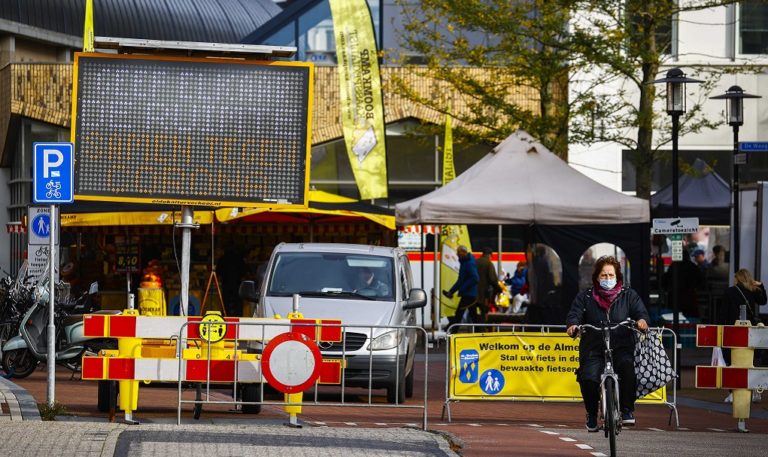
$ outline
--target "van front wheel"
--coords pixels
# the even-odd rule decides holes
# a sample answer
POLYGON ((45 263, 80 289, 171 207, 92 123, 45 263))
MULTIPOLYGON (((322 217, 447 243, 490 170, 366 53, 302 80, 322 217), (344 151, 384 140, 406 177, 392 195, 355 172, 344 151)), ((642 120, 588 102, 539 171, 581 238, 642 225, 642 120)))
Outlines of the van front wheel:
POLYGON ((405 402, 406 392, 406 381, 405 377, 401 377, 398 383, 389 385, 387 388, 387 402, 393 404, 401 404, 405 402))

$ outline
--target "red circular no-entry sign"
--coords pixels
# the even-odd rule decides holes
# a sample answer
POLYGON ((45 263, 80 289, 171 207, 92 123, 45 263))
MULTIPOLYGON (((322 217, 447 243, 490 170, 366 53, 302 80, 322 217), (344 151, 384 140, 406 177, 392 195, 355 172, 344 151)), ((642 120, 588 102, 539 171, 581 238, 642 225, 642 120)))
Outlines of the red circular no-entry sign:
POLYGON ((278 390, 284 393, 297 393, 308 389, 319 378, 320 366, 322 361, 320 351, 316 344, 305 335, 300 333, 288 332, 279 335, 271 340, 265 348, 262 355, 261 364, 263 375, 267 382, 278 390))

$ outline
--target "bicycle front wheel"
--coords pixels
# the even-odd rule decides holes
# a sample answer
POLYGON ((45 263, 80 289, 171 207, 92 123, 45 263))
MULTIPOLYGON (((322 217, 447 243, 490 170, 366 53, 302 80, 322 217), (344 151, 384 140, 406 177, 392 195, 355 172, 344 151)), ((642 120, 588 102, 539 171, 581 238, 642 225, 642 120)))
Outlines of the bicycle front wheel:
POLYGON ((616 457, 616 437, 618 433, 618 421, 620 420, 616 403, 616 387, 612 378, 607 378, 605 381, 605 390, 604 394, 605 408, 605 421, 604 425, 606 434, 609 439, 610 447, 610 453, 611 457, 616 457))

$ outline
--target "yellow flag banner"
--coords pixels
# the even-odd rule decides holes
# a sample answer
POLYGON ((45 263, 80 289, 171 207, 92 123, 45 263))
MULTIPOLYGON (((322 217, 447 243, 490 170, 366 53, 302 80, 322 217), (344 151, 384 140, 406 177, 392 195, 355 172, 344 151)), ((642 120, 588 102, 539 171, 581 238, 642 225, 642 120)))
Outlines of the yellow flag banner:
POLYGON ((339 80, 343 131, 349 159, 362 200, 388 197, 386 163, 384 113, 377 50, 372 21, 366 0, 329 0, 333 19, 339 80))
POLYGON ((93 14, 93 4, 92 0, 86 0, 85 16, 84 25, 83 48, 83 52, 94 52, 95 49, 94 44, 94 37, 93 14))
MULTIPOLYGON (((451 288, 458 278, 459 262, 456 251, 459 246, 464 245, 471 253, 472 249, 466 225, 451 225, 442 227, 441 233, 440 282, 441 290, 447 290, 451 288)), ((455 170, 453 156, 453 149, 451 117, 446 115, 445 136, 443 152, 443 175, 442 182, 443 186, 455 179, 455 170)), ((441 308, 441 317, 455 316, 459 298, 456 294, 453 298, 448 298, 440 293, 441 308)))
MULTIPOLYGON (((535 334, 537 333, 521 333, 458 334, 450 336, 449 398, 453 400, 516 400, 547 401, 582 401, 580 387, 576 380, 575 372, 579 365, 578 341, 563 333, 535 334)), ((640 403, 667 403, 666 388, 662 388, 638 401, 640 403)))

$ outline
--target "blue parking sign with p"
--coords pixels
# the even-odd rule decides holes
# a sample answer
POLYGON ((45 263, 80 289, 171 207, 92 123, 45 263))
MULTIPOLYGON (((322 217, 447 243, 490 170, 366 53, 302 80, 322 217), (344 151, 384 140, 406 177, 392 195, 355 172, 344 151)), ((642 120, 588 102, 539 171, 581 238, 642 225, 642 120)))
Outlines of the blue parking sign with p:
POLYGON ((72 203, 74 199, 74 156, 72 143, 33 143, 33 202, 38 203, 47 203, 51 204, 72 203))

